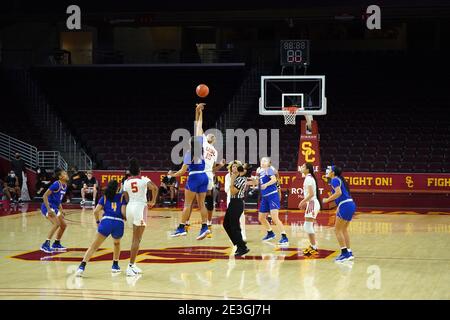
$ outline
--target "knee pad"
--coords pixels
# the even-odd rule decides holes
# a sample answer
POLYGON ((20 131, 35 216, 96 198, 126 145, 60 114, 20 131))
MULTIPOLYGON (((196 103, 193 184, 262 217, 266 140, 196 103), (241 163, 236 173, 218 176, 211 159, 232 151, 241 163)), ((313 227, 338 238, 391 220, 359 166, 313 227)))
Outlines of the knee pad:
POLYGON ((313 222, 309 221, 305 221, 304 224, 304 228, 305 232, 309 234, 313 234, 315 233, 314 226, 313 222))
POLYGON ((206 207, 208 211, 213 211, 214 209, 214 203, 212 195, 206 195, 205 200, 206 207))

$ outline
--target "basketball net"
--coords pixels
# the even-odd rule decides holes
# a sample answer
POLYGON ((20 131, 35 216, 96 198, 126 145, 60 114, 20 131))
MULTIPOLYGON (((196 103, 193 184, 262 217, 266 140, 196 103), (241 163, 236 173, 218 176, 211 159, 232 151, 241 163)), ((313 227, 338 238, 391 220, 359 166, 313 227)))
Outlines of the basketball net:
POLYGON ((285 126, 286 125, 295 125, 296 123, 296 118, 298 107, 294 106, 290 106, 288 107, 284 107, 282 108, 284 119, 285 126))

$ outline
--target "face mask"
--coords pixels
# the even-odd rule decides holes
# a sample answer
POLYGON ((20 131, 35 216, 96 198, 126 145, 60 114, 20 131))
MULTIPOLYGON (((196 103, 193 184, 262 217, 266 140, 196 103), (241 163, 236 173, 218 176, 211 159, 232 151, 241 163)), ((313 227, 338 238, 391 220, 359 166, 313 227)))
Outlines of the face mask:
POLYGON ((332 171, 333 171, 333 167, 331 166, 327 166, 326 173, 327 178, 332 171))

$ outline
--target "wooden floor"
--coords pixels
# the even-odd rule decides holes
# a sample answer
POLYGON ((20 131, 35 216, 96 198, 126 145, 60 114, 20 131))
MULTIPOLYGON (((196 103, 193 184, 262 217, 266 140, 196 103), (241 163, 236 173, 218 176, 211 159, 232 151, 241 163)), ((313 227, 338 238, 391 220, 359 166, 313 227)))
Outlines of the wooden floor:
POLYGON ((85 250, 90 244, 96 232, 91 210, 73 209, 67 210, 68 229, 61 243, 71 249, 68 253, 48 255, 37 251, 49 228, 48 222, 36 211, 0 216, 0 299, 450 299, 450 214, 416 214, 410 211, 399 211, 395 214, 359 213, 351 225, 352 248, 356 257, 353 263, 335 264, 334 260, 338 247, 333 232, 334 212, 320 212, 320 226, 316 228, 321 252, 317 259, 305 259, 300 251, 307 243, 301 224, 303 218, 300 212, 282 213, 282 218, 288 223, 289 249, 281 250, 274 245, 262 243, 260 240, 264 234, 254 212, 247 213, 247 223, 248 245, 251 251, 245 259, 230 258, 231 246, 221 225, 223 212, 216 213, 213 237, 202 241, 194 240, 199 228, 198 213, 194 212, 193 227, 186 237, 170 238, 169 234, 178 224, 181 211, 167 210, 154 210, 149 213, 149 225, 144 235, 138 262, 144 273, 141 277, 126 277, 124 273, 130 242, 131 230, 127 228, 123 240, 121 261, 122 273, 114 276, 110 273, 111 259, 111 239, 107 240, 92 262, 88 263, 84 278, 75 278, 74 273, 85 250))

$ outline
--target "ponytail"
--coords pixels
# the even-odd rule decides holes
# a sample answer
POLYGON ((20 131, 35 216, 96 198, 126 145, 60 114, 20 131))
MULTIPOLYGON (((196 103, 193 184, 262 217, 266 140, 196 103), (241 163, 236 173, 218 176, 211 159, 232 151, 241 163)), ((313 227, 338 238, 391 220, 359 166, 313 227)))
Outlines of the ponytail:
POLYGON ((111 180, 108 184, 106 189, 104 193, 107 199, 112 202, 113 200, 114 202, 114 198, 117 192, 118 186, 118 182, 115 180, 111 180))
POLYGON ((334 170, 335 176, 339 178, 344 185, 350 197, 350 189, 348 183, 345 178, 346 177, 342 176, 342 168, 337 166, 334 166, 334 170))

